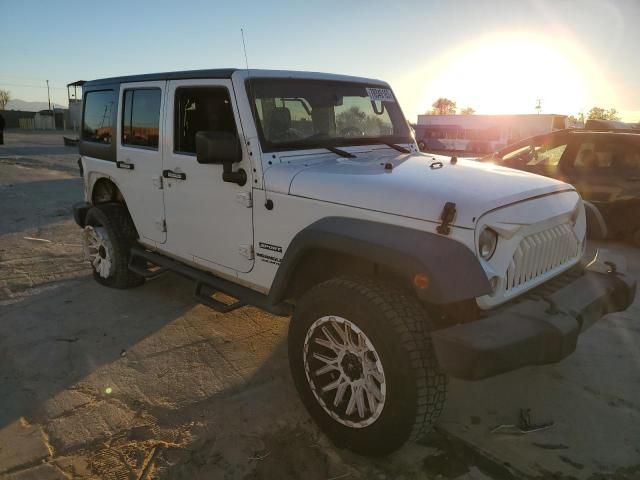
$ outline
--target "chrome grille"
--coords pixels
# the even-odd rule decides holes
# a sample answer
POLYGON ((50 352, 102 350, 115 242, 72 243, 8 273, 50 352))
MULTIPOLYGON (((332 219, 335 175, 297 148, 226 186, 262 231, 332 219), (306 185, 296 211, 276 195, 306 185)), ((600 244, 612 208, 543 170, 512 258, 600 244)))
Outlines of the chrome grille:
POLYGON ((580 245, 569 224, 563 224, 525 237, 518 246, 508 267, 505 290, 510 291, 526 285, 541 275, 561 267, 576 258, 580 253, 580 245))

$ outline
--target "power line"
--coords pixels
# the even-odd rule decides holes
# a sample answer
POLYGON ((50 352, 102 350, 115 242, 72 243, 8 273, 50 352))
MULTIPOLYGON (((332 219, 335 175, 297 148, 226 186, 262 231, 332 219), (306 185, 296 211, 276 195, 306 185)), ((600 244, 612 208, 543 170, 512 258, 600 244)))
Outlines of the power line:
MULTIPOLYGON (((48 86, 32 85, 18 84, 1 82, 0 80, 0 85, 4 86, 8 86, 26 88, 37 88, 46 89, 47 87, 48 86)), ((51 86, 48 88, 62 90, 66 90, 66 87, 57 87, 51 86)))

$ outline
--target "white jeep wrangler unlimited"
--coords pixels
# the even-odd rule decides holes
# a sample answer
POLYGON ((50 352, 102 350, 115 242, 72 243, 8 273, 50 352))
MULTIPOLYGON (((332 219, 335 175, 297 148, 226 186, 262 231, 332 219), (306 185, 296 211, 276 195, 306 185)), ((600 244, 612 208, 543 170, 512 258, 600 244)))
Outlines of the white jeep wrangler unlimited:
POLYGON ((524 366, 558 362, 575 350, 578 335, 605 313, 626 309, 635 296, 635 283, 610 262, 583 262, 586 229, 583 202, 572 186, 552 179, 487 164, 421 154, 389 84, 377 80, 316 73, 223 69, 155 74, 97 80, 85 84, 80 166, 87 201, 73 207, 76 221, 84 229, 85 249, 98 283, 115 288, 131 288, 169 269, 196 280, 196 299, 222 313, 250 304, 279 315, 292 315, 289 330, 289 361, 295 384, 310 414, 335 443, 361 453, 383 454, 430 430, 445 402, 448 375, 464 379, 482 379, 524 366), (217 291, 237 300, 231 304, 213 296, 217 291))

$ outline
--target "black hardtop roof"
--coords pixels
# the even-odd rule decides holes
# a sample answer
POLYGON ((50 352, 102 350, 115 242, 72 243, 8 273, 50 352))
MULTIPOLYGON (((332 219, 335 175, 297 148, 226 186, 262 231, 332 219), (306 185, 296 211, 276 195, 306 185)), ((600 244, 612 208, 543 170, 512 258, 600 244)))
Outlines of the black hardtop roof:
POLYGON ((127 83, 147 81, 169 80, 210 78, 215 79, 230 79, 233 73, 239 69, 235 68, 225 68, 221 69, 209 69, 167 72, 146 74, 125 76, 97 79, 86 82, 85 88, 89 88, 94 86, 118 83, 127 83))
POLYGON ((609 129, 605 130, 582 128, 568 128, 544 133, 525 138, 515 143, 530 141, 532 139, 541 138, 551 136, 557 136, 566 134, 577 135, 624 135, 629 136, 640 135, 640 129, 609 129))
POLYGON ((593 129, 572 129, 569 133, 583 135, 589 134, 606 135, 618 135, 633 136, 640 135, 640 129, 609 129, 605 130, 593 129))

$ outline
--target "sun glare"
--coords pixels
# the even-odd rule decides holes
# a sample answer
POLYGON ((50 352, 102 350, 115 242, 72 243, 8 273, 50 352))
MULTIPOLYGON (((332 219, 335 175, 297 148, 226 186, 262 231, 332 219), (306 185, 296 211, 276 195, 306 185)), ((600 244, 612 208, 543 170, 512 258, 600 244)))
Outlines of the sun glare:
POLYGON ((586 54, 569 39, 559 35, 546 37, 512 33, 480 38, 449 50, 400 81, 400 85, 414 84, 413 95, 420 95, 412 101, 421 110, 414 113, 425 113, 436 98, 443 96, 455 100, 459 108, 472 107, 479 113, 535 113, 536 102, 540 98, 542 113, 574 114, 587 110, 597 102, 607 105, 615 104, 603 74, 586 54), (425 86, 417 93, 414 81, 425 86))

